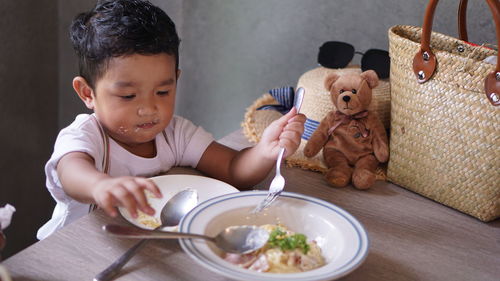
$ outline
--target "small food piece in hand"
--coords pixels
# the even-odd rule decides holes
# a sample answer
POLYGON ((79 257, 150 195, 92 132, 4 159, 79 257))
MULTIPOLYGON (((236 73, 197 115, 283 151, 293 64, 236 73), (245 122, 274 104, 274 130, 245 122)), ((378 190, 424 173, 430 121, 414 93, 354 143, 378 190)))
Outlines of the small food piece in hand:
MULTIPOLYGON (((137 222, 149 228, 153 229, 161 225, 160 219, 153 216, 151 216, 139 210, 137 210, 138 213, 137 222)), ((150 204, 149 199, 152 198, 156 198, 156 197, 152 192, 148 190, 144 190, 144 192, 148 201, 148 204, 150 204)))
POLYGON ((159 219, 148 215, 139 210, 138 211, 138 216, 137 220, 140 224, 153 229, 161 225, 161 223, 159 219))

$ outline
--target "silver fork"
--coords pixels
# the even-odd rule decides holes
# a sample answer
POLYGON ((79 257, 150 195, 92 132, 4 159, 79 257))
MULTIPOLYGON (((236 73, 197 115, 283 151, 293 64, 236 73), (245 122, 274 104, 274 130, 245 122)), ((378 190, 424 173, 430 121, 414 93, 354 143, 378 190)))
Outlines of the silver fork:
MULTIPOLYGON (((279 152, 276 163, 276 173, 270 185, 269 190, 267 197, 256 206, 252 213, 257 213, 270 206, 276 199, 280 195, 284 188, 285 184, 285 180, 281 173, 280 169, 282 161, 283 156, 286 149, 282 147, 279 152)), ((300 109, 303 99, 305 91, 301 86, 295 94, 294 105, 297 109, 297 114, 299 113, 300 109)))

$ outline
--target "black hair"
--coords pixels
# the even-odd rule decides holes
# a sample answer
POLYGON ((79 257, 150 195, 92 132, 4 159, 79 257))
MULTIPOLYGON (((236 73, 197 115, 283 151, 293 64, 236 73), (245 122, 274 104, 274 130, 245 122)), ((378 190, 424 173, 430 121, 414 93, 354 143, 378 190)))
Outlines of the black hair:
POLYGON ((98 2, 92 10, 77 15, 70 26, 70 36, 73 46, 79 59, 79 75, 86 79, 90 86, 94 87, 96 82, 105 72, 110 59, 117 57, 135 54, 150 55, 164 53, 175 56, 177 70, 179 65, 179 56, 178 52, 180 41, 174 23, 164 11, 145 0, 106 0, 98 2))

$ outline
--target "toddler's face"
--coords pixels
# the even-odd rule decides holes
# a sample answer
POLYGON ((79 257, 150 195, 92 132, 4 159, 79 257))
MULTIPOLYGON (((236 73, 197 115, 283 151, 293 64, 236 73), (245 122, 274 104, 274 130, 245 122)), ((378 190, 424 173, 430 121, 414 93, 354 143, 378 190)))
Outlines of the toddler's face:
POLYGON ((147 55, 132 54, 134 55, 124 56, 111 59, 106 72, 97 82, 95 86, 94 111, 104 128, 111 137, 120 143, 131 146, 139 145, 154 140, 155 136, 167 127, 172 118, 174 111, 177 78, 175 57, 167 54, 147 55))

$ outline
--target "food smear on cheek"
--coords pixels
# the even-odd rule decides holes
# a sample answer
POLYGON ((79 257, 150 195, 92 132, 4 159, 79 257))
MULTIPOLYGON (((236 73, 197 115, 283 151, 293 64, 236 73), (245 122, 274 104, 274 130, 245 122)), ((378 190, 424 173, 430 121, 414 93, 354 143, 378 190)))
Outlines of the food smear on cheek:
POLYGON ((124 135, 128 134, 128 129, 127 129, 123 126, 119 126, 118 131, 118 133, 124 135))

